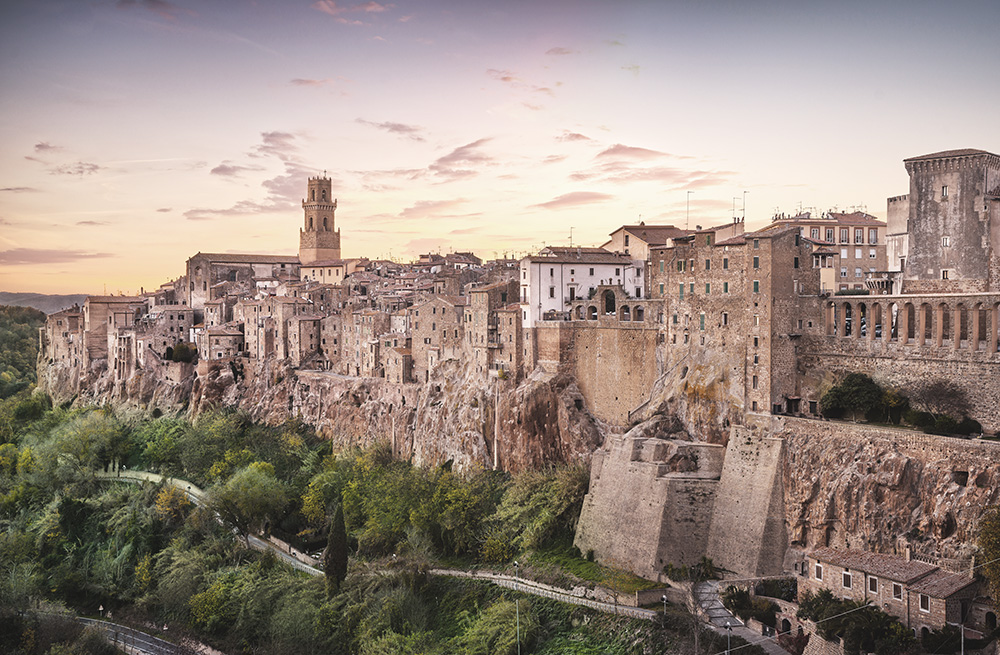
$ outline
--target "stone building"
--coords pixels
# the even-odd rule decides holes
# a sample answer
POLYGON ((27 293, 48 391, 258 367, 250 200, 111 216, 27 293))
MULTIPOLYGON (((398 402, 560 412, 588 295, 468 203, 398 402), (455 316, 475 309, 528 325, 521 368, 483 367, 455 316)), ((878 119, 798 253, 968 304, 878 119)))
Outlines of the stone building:
POLYGON ((516 301, 519 286, 516 279, 510 278, 492 284, 470 287, 469 292, 469 304, 465 307, 463 355, 479 373, 502 369, 516 377, 520 374, 522 357, 520 313, 516 319, 508 315, 506 308, 516 301), (502 325, 500 311, 504 312, 502 325))
POLYGON ((635 259, 630 256, 616 254, 602 248, 576 248, 551 246, 543 249, 536 255, 522 259, 520 265, 520 279, 522 322, 524 328, 531 329, 542 320, 565 320, 568 306, 577 298, 589 298, 600 285, 621 285, 632 297, 643 298, 645 261, 635 259))
POLYGON ((891 270, 899 273, 902 293, 968 293, 1000 291, 1000 156, 982 150, 962 149, 935 153, 906 159, 904 164, 910 177, 910 194, 889 199, 889 218, 893 234, 891 270), (900 228, 905 216, 905 230, 900 228))
POLYGON ((199 253, 188 259, 186 266, 186 277, 188 284, 185 303, 199 312, 195 320, 201 320, 201 312, 206 301, 217 300, 227 293, 240 293, 254 296, 261 289, 276 286, 280 281, 299 279, 299 259, 295 256, 218 253, 199 253))
POLYGON ((415 305, 408 310, 411 335, 411 351, 413 363, 413 374, 415 381, 427 381, 439 363, 451 359, 458 359, 462 357, 463 345, 465 311, 469 298, 456 296, 435 296, 425 302, 415 305))
MULTIPOLYGON (((330 179, 324 176, 308 179, 307 199, 303 199, 304 224, 300 232, 300 240, 298 261, 307 266, 331 271, 330 277, 335 277, 333 272, 336 267, 333 262, 341 259, 341 249, 340 232, 335 227, 335 213, 338 202, 332 198, 332 184, 330 179)), ((342 279, 346 271, 342 267, 339 271, 342 279)))
POLYGON ((207 328, 198 335, 197 345, 199 352, 199 359, 205 361, 212 361, 227 358, 240 357, 244 352, 244 333, 232 326, 219 326, 207 328))
MULTIPOLYGON (((894 555, 820 547, 809 553, 798 586, 800 596, 806 592, 814 594, 825 588, 836 597, 873 604, 899 620, 916 635, 943 628, 947 624, 967 624, 970 618, 979 614, 972 612, 972 605, 976 601, 979 583, 971 576, 942 569, 936 565, 894 555)), ((996 626, 996 616, 994 612, 991 623, 996 626)), ((987 615, 984 622, 988 624, 991 620, 987 615)), ((973 628, 986 626, 968 625, 973 628)))

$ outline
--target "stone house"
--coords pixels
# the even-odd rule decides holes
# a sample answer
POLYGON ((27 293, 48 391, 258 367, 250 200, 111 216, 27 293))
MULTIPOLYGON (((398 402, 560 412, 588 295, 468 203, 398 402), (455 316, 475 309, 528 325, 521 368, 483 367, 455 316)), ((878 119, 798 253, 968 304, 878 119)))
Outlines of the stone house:
MULTIPOLYGON (((463 357, 472 364, 477 372, 482 373, 500 368, 516 374, 520 369, 521 355, 520 336, 516 337, 512 334, 501 335, 500 318, 498 312, 516 301, 519 286, 516 279, 511 278, 490 284, 470 287, 469 292, 469 304, 465 307, 463 320, 464 332, 463 357)), ((513 327, 514 323, 513 317, 505 316, 506 327, 513 327)), ((519 315, 516 322, 519 329, 521 321, 519 315)))
POLYGON ((394 347, 389 349, 387 354, 384 357, 384 362, 385 378, 387 382, 398 384, 404 384, 412 381, 412 357, 410 348, 406 347, 394 347))
POLYGON ((197 344, 199 352, 199 359, 205 361, 212 361, 220 359, 238 357, 244 352, 244 334, 234 326, 218 326, 204 329, 198 336, 197 344))
MULTIPOLYGON (((973 616, 972 606, 976 599, 979 583, 970 576, 945 570, 935 565, 894 555, 823 547, 815 549, 807 555, 798 587, 800 596, 806 592, 814 594, 823 589, 828 589, 835 597, 871 603, 898 619, 917 636, 928 631, 941 629, 948 623, 966 625, 973 616)), ((986 626, 968 625, 974 629, 986 626)))
MULTIPOLYGON (((207 301, 216 299, 220 296, 210 290, 223 281, 233 283, 234 288, 247 292, 256 292, 259 280, 269 280, 275 284, 282 280, 299 278, 299 258, 295 256, 213 253, 203 253, 199 252, 187 260, 185 274, 188 284, 185 296, 186 304, 200 312, 207 301)), ((201 318, 200 313, 195 320, 201 318)))
POLYGON ((322 316, 315 315, 301 315, 288 319, 288 348, 292 366, 299 367, 319 353, 321 349, 321 324, 322 316))
POLYGON ((462 358, 465 311, 469 298, 457 296, 435 296, 408 309, 411 339, 411 353, 413 361, 413 375, 415 381, 426 381, 440 362, 450 359, 462 358))

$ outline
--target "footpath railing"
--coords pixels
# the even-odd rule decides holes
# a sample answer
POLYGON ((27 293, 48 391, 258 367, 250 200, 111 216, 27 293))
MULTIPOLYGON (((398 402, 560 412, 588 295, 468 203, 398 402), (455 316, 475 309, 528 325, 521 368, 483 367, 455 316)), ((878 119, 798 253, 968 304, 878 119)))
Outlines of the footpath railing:
POLYGON ((588 607, 602 612, 618 614, 645 620, 653 620, 658 616, 658 612, 650 610, 590 599, 572 594, 553 587, 522 578, 505 575, 482 572, 473 572, 449 569, 431 569, 428 574, 441 576, 483 580, 489 581, 496 585, 533 595, 544 597, 561 602, 588 607))

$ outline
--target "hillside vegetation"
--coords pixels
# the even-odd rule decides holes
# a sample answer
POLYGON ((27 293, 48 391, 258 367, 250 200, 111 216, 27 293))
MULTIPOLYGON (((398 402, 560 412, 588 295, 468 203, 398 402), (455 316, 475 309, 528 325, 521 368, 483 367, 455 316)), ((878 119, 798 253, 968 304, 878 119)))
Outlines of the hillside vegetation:
POLYGON ((39 344, 39 328, 45 323, 45 314, 33 308, 0 305, 0 399, 9 397, 35 383, 36 377, 36 362, 39 344))
POLYGON ((0 625, 0 652, 56 653, 24 644, 24 634, 42 629, 33 608, 61 606, 92 615, 100 605, 123 622, 169 624, 171 636, 186 632, 231 653, 516 653, 516 623, 520 622, 522 653, 640 653, 687 648, 681 629, 691 630, 688 617, 670 613, 661 623, 639 622, 517 594, 485 583, 430 577, 425 572, 432 563, 509 568, 514 557, 522 559, 521 574, 552 581, 572 579, 551 561, 573 560, 583 575, 607 576, 599 567, 578 557, 568 545, 587 481, 585 469, 575 467, 513 476, 482 470, 459 476, 446 465, 427 471, 390 458, 383 448, 333 454, 306 425, 293 422, 274 427, 258 425, 239 412, 221 411, 191 423, 167 417, 127 421, 105 408, 53 409, 45 396, 23 392, 0 404, 0 625), (342 582, 298 573, 278 562, 274 555, 247 549, 240 534, 262 527, 304 551, 318 553, 328 541, 329 523, 339 507, 351 563, 342 582), (210 509, 195 507, 174 487, 149 484, 142 486, 98 479, 93 472, 115 459, 132 468, 157 470, 205 485, 210 505, 228 521, 222 525, 210 509))

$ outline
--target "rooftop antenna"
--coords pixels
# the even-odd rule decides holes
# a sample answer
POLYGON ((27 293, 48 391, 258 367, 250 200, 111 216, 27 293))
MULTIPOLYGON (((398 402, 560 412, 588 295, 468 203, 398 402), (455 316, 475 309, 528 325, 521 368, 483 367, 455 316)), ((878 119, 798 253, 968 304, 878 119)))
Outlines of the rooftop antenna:
POLYGON ((733 218, 735 222, 736 216, 735 211, 735 207, 736 201, 740 198, 736 197, 733 197, 732 217, 734 217, 733 218))
POLYGON ((570 227, 570 231, 569 246, 572 247, 573 245, 573 233, 574 227, 572 226, 570 227))
POLYGON ((689 229, 689 219, 690 199, 690 195, 694 192, 688 189, 687 193, 686 220, 685 229, 689 229))
POLYGON ((742 221, 745 222, 746 210, 746 196, 749 192, 748 190, 744 190, 742 193, 743 197, 742 216, 742 221))

